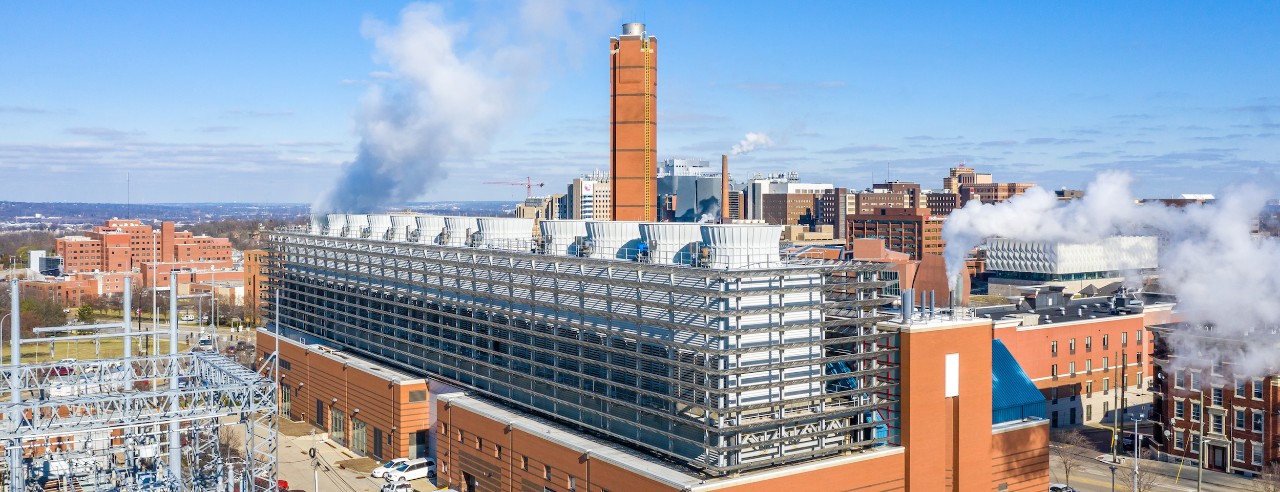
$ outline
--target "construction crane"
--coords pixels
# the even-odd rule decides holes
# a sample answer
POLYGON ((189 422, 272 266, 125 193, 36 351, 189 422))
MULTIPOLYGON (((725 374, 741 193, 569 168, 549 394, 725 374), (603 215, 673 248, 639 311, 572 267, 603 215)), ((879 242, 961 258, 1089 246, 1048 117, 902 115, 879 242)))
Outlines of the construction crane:
POLYGON ((532 197, 532 189, 535 187, 542 188, 545 184, 540 182, 536 183, 532 182, 531 177, 526 177, 526 182, 485 182, 482 184, 504 185, 522 186, 526 188, 526 197, 528 198, 532 197))

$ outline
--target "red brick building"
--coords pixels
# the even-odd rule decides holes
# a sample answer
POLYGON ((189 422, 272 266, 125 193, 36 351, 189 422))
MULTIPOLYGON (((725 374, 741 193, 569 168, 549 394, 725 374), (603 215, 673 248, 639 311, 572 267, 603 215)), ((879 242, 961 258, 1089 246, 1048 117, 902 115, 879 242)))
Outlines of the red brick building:
POLYGON ((928 208, 911 209, 893 208, 881 208, 870 214, 852 214, 848 216, 849 240, 858 239, 881 239, 889 250, 905 253, 915 260, 921 259, 927 254, 942 255, 945 244, 941 236, 944 218, 934 217, 928 208))
POLYGON ((111 219, 102 226, 97 226, 81 235, 58 238, 55 245, 55 253, 64 258, 64 271, 69 273, 98 271, 103 272, 122 272, 137 269, 143 262, 225 262, 229 267, 232 256, 232 248, 228 239, 194 235, 185 231, 175 231, 173 222, 163 222, 159 231, 136 220, 111 219))
POLYGON ((1280 463, 1280 374, 1274 364, 1268 371, 1238 366, 1232 358, 1178 353, 1170 340, 1175 336, 1193 337, 1206 347, 1224 348, 1221 353, 1236 353, 1229 345, 1241 343, 1213 336, 1211 332, 1187 323, 1166 323, 1151 327, 1155 340, 1152 354, 1156 367, 1155 389, 1157 394, 1151 420, 1157 423, 1155 435, 1164 452, 1199 463, 1207 469, 1230 473, 1260 474, 1267 465, 1280 463))

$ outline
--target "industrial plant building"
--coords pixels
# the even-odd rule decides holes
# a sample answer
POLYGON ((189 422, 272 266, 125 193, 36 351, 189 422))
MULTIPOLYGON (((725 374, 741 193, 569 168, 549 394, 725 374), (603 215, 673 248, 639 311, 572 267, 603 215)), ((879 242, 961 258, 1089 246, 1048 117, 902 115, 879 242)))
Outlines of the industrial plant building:
POLYGON ((383 460, 418 445, 425 422, 436 441, 427 447, 439 464, 441 484, 466 490, 767 490, 781 486, 821 490, 1043 489, 1048 480, 1047 421, 1039 392, 991 333, 991 320, 925 305, 890 310, 891 298, 878 295, 886 265, 780 254, 778 226, 543 220, 535 238, 530 219, 338 214, 314 217, 308 226, 271 234, 270 282, 280 289, 278 324, 286 335, 306 340, 283 352, 281 370, 291 400, 286 411, 354 439, 353 414, 386 403, 385 391, 349 391, 353 383, 362 388, 400 385, 405 405, 433 401, 424 420, 420 411, 380 411, 378 425, 362 419, 363 451, 383 460), (381 380, 328 377, 302 381, 301 375, 336 355, 387 368, 381 380), (424 390, 404 388, 418 377, 425 381, 424 390))

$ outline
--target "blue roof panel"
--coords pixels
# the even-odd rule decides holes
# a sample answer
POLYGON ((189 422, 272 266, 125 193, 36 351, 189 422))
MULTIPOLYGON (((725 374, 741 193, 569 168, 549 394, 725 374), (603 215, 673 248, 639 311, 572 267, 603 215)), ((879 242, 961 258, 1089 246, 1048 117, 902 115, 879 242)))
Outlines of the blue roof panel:
POLYGON ((1044 396, 1034 384, 1001 341, 992 340, 992 423, 996 424, 1033 418, 1044 419, 1046 414, 1044 396))

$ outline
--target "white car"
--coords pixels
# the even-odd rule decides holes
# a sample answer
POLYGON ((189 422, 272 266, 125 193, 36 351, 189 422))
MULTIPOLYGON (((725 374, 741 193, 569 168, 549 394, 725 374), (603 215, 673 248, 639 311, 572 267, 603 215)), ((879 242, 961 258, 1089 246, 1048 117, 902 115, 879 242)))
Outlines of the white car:
POLYGON ((195 320, 195 319, 194 315, 187 314, 183 316, 179 319, 183 322, 191 322, 195 320))
POLYGON ((434 477, 436 473, 435 468, 435 461, 424 458, 419 458, 402 463, 396 468, 386 473, 385 478, 387 482, 408 481, 424 478, 434 477))
POLYGON ((371 477, 376 478, 383 478, 388 472, 393 470, 403 463, 409 461, 408 458, 395 458, 374 469, 370 474, 371 477))
POLYGON ((398 481, 394 482, 390 482, 385 484, 380 488, 380 492, 414 492, 412 485, 406 481, 398 481))

